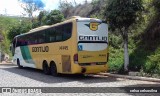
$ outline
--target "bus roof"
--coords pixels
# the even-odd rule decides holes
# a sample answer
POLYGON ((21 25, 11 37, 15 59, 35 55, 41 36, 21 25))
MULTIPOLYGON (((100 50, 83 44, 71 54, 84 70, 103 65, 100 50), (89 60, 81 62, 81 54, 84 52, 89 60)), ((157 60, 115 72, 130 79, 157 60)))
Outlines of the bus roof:
POLYGON ((44 25, 46 26, 41 26, 30 30, 29 32, 33 32, 38 30, 42 30, 47 28, 51 26, 48 25, 44 25))
POLYGON ((47 25, 35 28, 30 30, 29 32, 21 34, 16 36, 17 37, 27 34, 28 34, 39 31, 49 28, 55 26, 65 23, 74 21, 75 20, 78 22, 101 22, 99 23, 104 22, 102 20, 94 18, 89 18, 77 16, 72 16, 72 17, 62 22, 51 25, 47 25))
POLYGON ((91 22, 104 22, 102 20, 94 18, 90 18, 77 16, 73 16, 68 19, 69 20, 76 20, 78 22, 88 22, 86 21, 91 22))
POLYGON ((104 22, 102 20, 94 18, 77 18, 77 20, 76 18, 77 22, 104 22))

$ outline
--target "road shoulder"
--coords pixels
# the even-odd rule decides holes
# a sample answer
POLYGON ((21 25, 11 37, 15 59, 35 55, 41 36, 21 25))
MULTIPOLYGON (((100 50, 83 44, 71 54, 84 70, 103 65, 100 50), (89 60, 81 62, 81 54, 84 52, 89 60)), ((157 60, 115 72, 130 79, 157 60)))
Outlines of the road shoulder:
POLYGON ((159 82, 160 84, 160 79, 156 78, 144 77, 135 76, 121 75, 117 74, 105 73, 99 73, 99 75, 110 76, 111 77, 122 78, 136 80, 148 81, 153 82, 159 82))

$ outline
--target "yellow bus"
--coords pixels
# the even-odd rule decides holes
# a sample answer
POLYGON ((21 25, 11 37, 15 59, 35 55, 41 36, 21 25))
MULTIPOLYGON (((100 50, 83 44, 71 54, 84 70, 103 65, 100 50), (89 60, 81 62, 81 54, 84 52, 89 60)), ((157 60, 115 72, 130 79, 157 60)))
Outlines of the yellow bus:
POLYGON ((42 71, 46 74, 50 74, 54 76, 56 76, 60 73, 67 74, 86 74, 102 72, 107 71, 108 67, 108 63, 107 65, 109 55, 108 48, 108 25, 104 22, 101 20, 93 18, 92 18, 75 17, 70 19, 63 22, 59 23, 49 26, 44 26, 30 30, 29 32, 16 36, 13 41, 12 46, 13 59, 13 63, 19 65, 17 66, 21 68, 24 67, 29 67, 44 70, 42 71))

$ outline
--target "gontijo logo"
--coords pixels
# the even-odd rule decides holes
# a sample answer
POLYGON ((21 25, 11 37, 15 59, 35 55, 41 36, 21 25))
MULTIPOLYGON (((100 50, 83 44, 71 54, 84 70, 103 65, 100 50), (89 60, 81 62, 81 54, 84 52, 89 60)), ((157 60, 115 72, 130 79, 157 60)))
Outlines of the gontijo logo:
POLYGON ((90 28, 90 30, 94 31, 98 30, 98 25, 100 25, 102 23, 92 22, 88 24, 84 24, 90 28))

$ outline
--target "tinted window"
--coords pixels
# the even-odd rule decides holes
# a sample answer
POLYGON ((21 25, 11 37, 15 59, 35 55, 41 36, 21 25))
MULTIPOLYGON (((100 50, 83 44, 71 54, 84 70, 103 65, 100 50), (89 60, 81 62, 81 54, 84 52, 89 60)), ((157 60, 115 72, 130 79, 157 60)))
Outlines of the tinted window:
POLYGON ((36 37, 37 41, 37 44, 45 43, 45 31, 44 30, 42 31, 36 32, 37 38, 36 37))
POLYGON ((56 41, 63 41, 62 37, 63 35, 63 26, 59 26, 54 29, 56 29, 55 33, 56 31, 56 41))
POLYGON ((47 41, 51 42, 55 42, 56 38, 56 34, 55 31, 56 31, 54 27, 53 27, 49 29, 48 28, 47 33, 48 33, 46 37, 46 38, 50 39, 47 41))
POLYGON ((27 45, 27 41, 26 38, 27 40, 26 36, 21 36, 17 38, 17 42, 16 47, 20 46, 24 46, 27 45))
POLYGON ((63 40, 66 40, 70 38, 72 34, 72 23, 68 23, 68 24, 63 25, 64 29, 63 36, 63 40))
POLYGON ((62 25, 56 26, 46 30, 47 31, 46 36, 46 42, 57 42, 64 41, 70 38, 72 34, 72 23, 67 23, 62 25))
POLYGON ((71 38, 72 32, 72 23, 68 23, 61 25, 50 28, 36 32, 30 34, 19 36, 17 39, 17 43, 16 47, 19 46, 23 46, 35 44, 40 44, 44 43, 57 42, 64 41, 70 38, 71 38))
POLYGON ((28 44, 30 45, 34 44, 38 44, 37 35, 37 33, 34 33, 30 35, 29 33, 29 43, 28 44))

